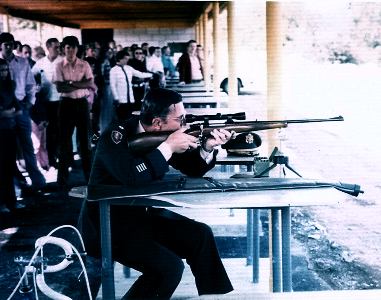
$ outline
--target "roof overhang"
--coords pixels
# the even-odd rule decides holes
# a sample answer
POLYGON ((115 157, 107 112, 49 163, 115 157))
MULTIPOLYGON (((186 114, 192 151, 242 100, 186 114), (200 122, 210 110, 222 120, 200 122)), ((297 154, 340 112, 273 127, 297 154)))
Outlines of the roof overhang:
POLYGON ((94 0, 81 1, 63 0, 0 0, 0 13, 7 14, 11 16, 48 23, 60 26, 83 29, 86 28, 173 28, 186 28, 194 26, 198 19, 210 6, 213 1, 132 1, 110 0, 106 1, 94 0))

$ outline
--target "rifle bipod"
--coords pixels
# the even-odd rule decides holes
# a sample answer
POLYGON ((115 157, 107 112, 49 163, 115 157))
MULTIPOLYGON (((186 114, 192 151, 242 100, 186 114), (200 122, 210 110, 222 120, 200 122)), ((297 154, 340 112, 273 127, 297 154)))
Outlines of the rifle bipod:
POLYGON ((254 178, 259 178, 273 169, 277 166, 280 165, 284 166, 285 168, 284 168, 282 168, 283 174, 286 175, 285 170, 286 167, 287 168, 299 177, 302 177, 298 172, 289 165, 289 158, 279 151, 277 147, 275 147, 271 154, 269 158, 269 162, 273 163, 267 168, 260 173, 254 176, 254 178))

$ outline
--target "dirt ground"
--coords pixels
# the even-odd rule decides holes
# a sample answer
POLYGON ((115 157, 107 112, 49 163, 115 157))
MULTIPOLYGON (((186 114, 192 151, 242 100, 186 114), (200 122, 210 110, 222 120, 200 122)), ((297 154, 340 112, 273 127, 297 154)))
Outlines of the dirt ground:
POLYGON ((295 211, 293 221, 296 238, 303 242, 309 251, 312 259, 312 267, 336 289, 368 288, 380 288, 381 280, 381 220, 379 216, 381 202, 379 198, 381 185, 380 175, 381 158, 379 154, 381 126, 378 125, 381 117, 381 105, 379 99, 381 92, 379 81, 381 70, 378 65, 314 65, 291 57, 286 63, 290 68, 291 76, 286 80, 287 84, 285 99, 288 115, 310 117, 325 117, 341 115, 345 118, 344 122, 337 123, 291 125, 287 130, 283 150, 290 158, 290 164, 306 178, 323 178, 328 180, 359 184, 364 191, 358 198, 350 198, 342 205, 326 207, 320 206, 295 211))

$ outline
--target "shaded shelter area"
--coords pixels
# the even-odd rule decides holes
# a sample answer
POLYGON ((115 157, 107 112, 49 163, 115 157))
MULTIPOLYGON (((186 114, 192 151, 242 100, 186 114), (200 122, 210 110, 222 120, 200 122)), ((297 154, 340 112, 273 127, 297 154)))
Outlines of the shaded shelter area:
POLYGON ((92 0, 88 1, 59 1, 55 0, 31 1, 22 0, 18 1, 0 0, 0 13, 7 14, 12 16, 36 21, 45 22, 60 26, 75 28, 113 28, 172 27, 192 27, 200 16, 212 1, 103 1, 92 0))

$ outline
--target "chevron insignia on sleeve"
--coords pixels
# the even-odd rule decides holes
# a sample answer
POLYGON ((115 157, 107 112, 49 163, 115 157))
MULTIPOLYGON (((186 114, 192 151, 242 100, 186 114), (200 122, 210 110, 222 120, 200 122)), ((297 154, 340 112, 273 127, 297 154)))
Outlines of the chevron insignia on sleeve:
POLYGON ((136 168, 140 174, 141 171, 142 172, 147 169, 146 165, 143 163, 142 163, 138 165, 137 164, 136 168))

